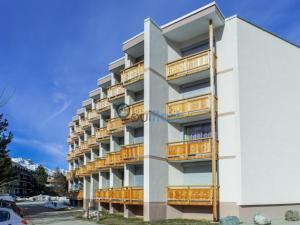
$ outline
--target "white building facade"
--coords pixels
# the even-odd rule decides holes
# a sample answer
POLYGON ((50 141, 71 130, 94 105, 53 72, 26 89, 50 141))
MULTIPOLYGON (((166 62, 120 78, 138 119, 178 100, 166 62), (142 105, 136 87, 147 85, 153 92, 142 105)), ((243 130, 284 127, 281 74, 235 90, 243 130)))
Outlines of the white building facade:
POLYGON ((298 161, 300 157, 298 131, 300 127, 300 107, 297 103, 300 90, 297 86, 300 80, 298 65, 300 61, 300 52, 298 47, 236 16, 225 19, 215 2, 162 26, 158 26, 150 19, 144 20, 144 32, 123 43, 124 57, 109 64, 109 75, 101 78, 97 81, 98 88, 90 92, 89 96, 70 123, 69 148, 68 160, 69 164, 69 190, 73 203, 114 213, 122 213, 126 217, 142 216, 145 221, 175 218, 211 219, 215 220, 228 215, 237 215, 244 221, 250 221, 256 212, 266 213, 272 218, 282 217, 285 211, 291 208, 300 209, 300 182, 297 178, 299 169, 298 161))

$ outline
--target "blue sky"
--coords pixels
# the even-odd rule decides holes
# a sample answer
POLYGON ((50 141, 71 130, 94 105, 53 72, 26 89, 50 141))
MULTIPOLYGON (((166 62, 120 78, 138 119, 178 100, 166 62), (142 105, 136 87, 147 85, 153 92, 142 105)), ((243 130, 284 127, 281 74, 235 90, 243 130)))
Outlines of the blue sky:
MULTIPOLYGON (((88 92, 96 87, 96 79, 108 73, 107 64, 122 56, 121 44, 126 40, 142 31, 144 19, 150 17, 160 25, 164 24, 202 6, 211 1, 177 0, 132 0, 128 1, 72 0, 0 0, 0 90, 6 89, 6 96, 11 98, 4 106, 0 106, 0 111, 4 113, 10 124, 10 129, 14 135, 14 141, 9 147, 12 155, 32 159, 36 162, 51 168, 68 168, 65 158, 67 151, 66 139, 68 132, 67 124, 80 106, 82 101, 87 99, 88 92)), ((237 14, 294 43, 300 45, 300 2, 296 0, 280 0, 264 1, 258 0, 226 1, 216 1, 226 17, 237 14)))

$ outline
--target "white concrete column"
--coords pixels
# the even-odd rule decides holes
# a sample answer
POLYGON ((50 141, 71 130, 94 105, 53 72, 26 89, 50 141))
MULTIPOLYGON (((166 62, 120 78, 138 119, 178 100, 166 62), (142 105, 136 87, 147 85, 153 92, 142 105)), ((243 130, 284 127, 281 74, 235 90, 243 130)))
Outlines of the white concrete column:
POLYGON ((167 49, 168 45, 164 37, 160 28, 149 19, 146 19, 144 25, 144 68, 144 103, 145 111, 149 113, 148 119, 144 124, 144 152, 145 156, 144 161, 144 220, 146 221, 162 219, 166 219, 166 188, 168 185, 168 164, 165 159, 165 149, 168 138, 167 130, 168 124, 161 116, 165 114, 165 105, 168 100, 168 83, 166 82, 165 65, 167 62, 167 49))

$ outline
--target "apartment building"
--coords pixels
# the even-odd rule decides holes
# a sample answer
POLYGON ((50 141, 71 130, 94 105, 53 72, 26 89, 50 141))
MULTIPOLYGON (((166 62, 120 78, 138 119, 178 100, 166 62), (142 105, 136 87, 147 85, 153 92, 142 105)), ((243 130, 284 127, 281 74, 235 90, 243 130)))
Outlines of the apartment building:
POLYGON ((215 220, 228 215, 235 215, 240 217, 242 221, 250 221, 256 212, 266 213, 272 218, 282 217, 285 210, 291 208, 300 209, 300 182, 298 178, 300 151, 300 141, 298 137, 300 108, 297 99, 300 94, 298 86, 300 79, 298 65, 300 61, 300 52, 298 47, 236 16, 225 18, 216 4, 212 3, 162 26, 158 25, 150 19, 144 20, 144 31, 122 44, 124 56, 108 65, 109 74, 100 78, 97 82, 97 88, 89 93, 89 97, 69 123, 70 133, 68 138, 69 188, 74 203, 114 213, 120 213, 127 217, 141 216, 146 221, 161 219, 179 218, 210 219, 215 220))

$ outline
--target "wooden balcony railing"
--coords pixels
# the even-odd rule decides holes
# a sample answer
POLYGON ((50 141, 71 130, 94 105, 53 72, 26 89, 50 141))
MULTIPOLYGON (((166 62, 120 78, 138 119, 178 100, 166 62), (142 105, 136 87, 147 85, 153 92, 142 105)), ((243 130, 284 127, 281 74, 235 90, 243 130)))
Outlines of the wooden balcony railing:
POLYGON ((102 112, 110 109, 111 103, 107 100, 109 99, 106 98, 102 99, 96 102, 96 109, 98 112, 102 112))
POLYGON ((108 92, 108 100, 111 101, 119 98, 124 96, 125 90, 122 85, 123 84, 116 84, 116 85, 109 87, 108 92))
POLYGON ((125 124, 131 122, 143 122, 144 120, 143 116, 144 114, 144 102, 140 102, 133 104, 129 106, 129 113, 127 117, 123 118, 122 119, 125 124))
POLYGON ((101 169, 106 168, 105 161, 107 160, 104 158, 99 158, 95 160, 95 165, 96 169, 101 169))
POLYGON ((108 153, 105 159, 106 161, 105 160, 105 165, 109 167, 115 166, 119 166, 123 164, 123 162, 120 151, 116 151, 118 152, 112 152, 108 153))
POLYGON ((74 153, 76 157, 80 156, 80 155, 84 154, 85 150, 83 149, 79 146, 75 148, 74 153))
POLYGON ((120 151, 121 153, 121 157, 124 163, 140 161, 142 161, 144 156, 144 148, 143 144, 132 144, 134 145, 130 145, 122 146, 122 147, 120 151))
POLYGON ((100 189, 96 191, 95 195, 96 199, 100 202, 109 203, 111 200, 111 193, 112 195, 111 189, 100 189))
POLYGON ((77 134, 79 134, 83 132, 82 127, 78 126, 77 125, 74 129, 74 132, 77 134))
POLYGON ((76 155, 76 152, 74 151, 70 151, 72 152, 69 152, 67 156, 67 160, 70 161, 74 159, 76 155))
POLYGON ((125 69, 122 71, 121 80, 122 84, 125 86, 143 79, 144 75, 144 62, 140 62, 130 67, 125 69))
POLYGON ((171 80, 185 76, 186 76, 209 69, 210 65, 209 58, 210 51, 205 51, 189 56, 170 62, 166 65, 166 70, 167 80, 171 80))
POLYGON ((88 119, 83 119, 85 120, 81 120, 80 124, 82 128, 86 128, 90 126, 90 123, 88 119))
POLYGON ((86 141, 83 142, 82 141, 79 147, 82 152, 88 151, 89 149, 88 142, 86 141))
POLYGON ((87 163, 86 168, 88 173, 91 173, 96 171, 96 166, 95 161, 94 161, 87 163))
POLYGON ((107 124, 107 128, 108 132, 112 133, 122 131, 124 126, 123 127, 123 123, 121 119, 119 118, 115 118, 108 120, 107 124))
POLYGON ((75 177, 76 173, 76 171, 74 170, 70 170, 72 171, 67 172, 66 177, 67 180, 71 180, 75 177))
POLYGON ((102 140, 106 140, 110 138, 108 131, 106 127, 102 128, 100 128, 96 130, 96 139, 100 141, 102 140))
POLYGON ((69 138, 73 140, 73 139, 77 138, 77 135, 75 133, 75 129, 69 136, 69 138))
POLYGON ((81 190, 79 191, 73 191, 68 193, 69 198, 75 200, 83 200, 83 191, 81 190))
POLYGON ((96 146, 97 144, 96 136, 94 135, 95 136, 91 136, 89 137, 87 142, 89 147, 96 146))
POLYGON ((211 158, 212 148, 212 139, 208 138, 206 139, 201 139, 189 141, 181 142, 177 142, 169 143, 167 147, 167 159, 172 161, 183 160, 201 159, 206 158, 211 158))
POLYGON ((180 100, 167 103, 166 108, 166 112, 168 119, 176 119, 180 118, 193 116, 198 115, 202 115, 207 114, 210 110, 211 106, 211 95, 203 95, 205 96, 201 96, 180 100))
POLYGON ((213 187, 209 186, 208 187, 200 186, 179 186, 175 187, 168 187, 168 191, 167 195, 168 199, 168 204, 173 205, 198 205, 209 206, 213 205, 213 187))
POLYGON ((92 110, 88 112, 88 120, 91 121, 98 119, 100 119, 100 117, 97 111, 96 110, 92 110))
POLYGON ((96 199, 100 202, 113 203, 127 204, 138 205, 142 205, 144 200, 144 192, 143 188, 137 187, 123 187, 121 188, 116 188, 100 189, 96 191, 95 195, 96 199))
POLYGON ((89 172, 86 165, 85 165, 81 167, 76 171, 76 175, 79 176, 88 176, 89 174, 89 172))

